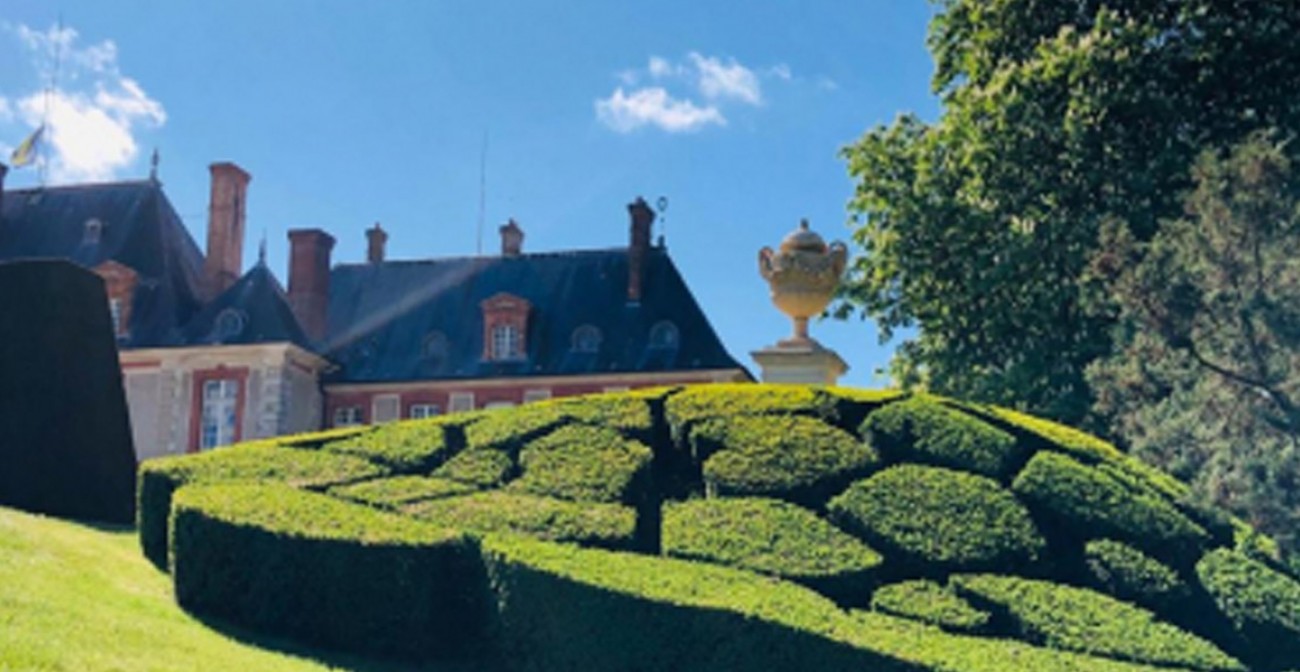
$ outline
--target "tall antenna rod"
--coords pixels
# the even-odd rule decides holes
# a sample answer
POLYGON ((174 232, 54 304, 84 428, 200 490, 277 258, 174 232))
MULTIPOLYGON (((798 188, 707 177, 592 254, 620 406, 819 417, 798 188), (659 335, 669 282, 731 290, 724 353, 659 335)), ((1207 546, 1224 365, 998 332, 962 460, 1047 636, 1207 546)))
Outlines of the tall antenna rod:
POLYGON ((52 92, 56 88, 61 68, 61 60, 63 48, 63 24, 61 12, 57 16, 57 27, 55 35, 55 66, 45 91, 44 100, 44 106, 41 129, 42 137, 38 150, 40 151, 39 180, 41 187, 46 186, 49 157, 49 138, 50 130, 48 125, 52 92))
POLYGON ((476 235, 476 255, 482 256, 482 246, 483 230, 485 222, 486 188, 486 159, 488 147, 488 134, 485 129, 481 148, 480 167, 480 183, 479 206, 476 235))

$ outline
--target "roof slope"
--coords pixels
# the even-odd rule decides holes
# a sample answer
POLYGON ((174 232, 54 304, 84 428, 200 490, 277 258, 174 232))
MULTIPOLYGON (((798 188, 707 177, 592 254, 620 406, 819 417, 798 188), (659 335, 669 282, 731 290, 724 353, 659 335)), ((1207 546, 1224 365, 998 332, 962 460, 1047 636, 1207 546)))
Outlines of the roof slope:
POLYGON ((181 337, 184 345, 243 344, 278 342, 291 342, 304 348, 308 347, 308 340, 291 310, 284 289, 264 262, 260 262, 206 306, 184 327, 181 337))
POLYGON ((642 301, 634 305, 627 302, 628 250, 618 249, 531 254, 514 257, 474 257, 335 266, 330 277, 329 328, 323 353, 341 365, 333 379, 359 382, 509 376, 531 376, 742 368, 726 351, 665 250, 656 247, 647 253, 642 301), (527 326, 525 358, 511 362, 484 361, 482 301, 503 292, 521 297, 533 304, 527 326), (600 344, 593 353, 574 349, 574 331, 587 324, 599 330, 600 344), (671 323, 679 336, 674 343, 651 343, 650 332, 659 323, 671 323))
POLYGON ((199 310, 201 299, 203 256, 157 182, 150 180, 124 182, 13 190, 5 192, 0 212, 0 261, 33 258, 63 258, 93 269, 109 259, 130 267, 142 277, 134 297, 130 335, 122 345, 133 347, 173 344, 179 328, 199 310), (86 223, 95 218, 103 225, 97 242, 86 235, 86 223))

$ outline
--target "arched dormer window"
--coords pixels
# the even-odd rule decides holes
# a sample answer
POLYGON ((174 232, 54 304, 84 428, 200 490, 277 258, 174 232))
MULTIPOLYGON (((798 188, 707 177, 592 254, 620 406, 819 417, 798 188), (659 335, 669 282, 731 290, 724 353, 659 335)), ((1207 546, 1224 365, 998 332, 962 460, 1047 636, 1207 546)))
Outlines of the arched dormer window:
POLYGON ((443 332, 435 330, 430 332, 425 338, 423 343, 421 352, 423 359, 436 364, 442 362, 447 358, 449 349, 448 340, 446 336, 443 332))
POLYGON ((528 350, 526 338, 528 317, 531 310, 531 304, 523 298, 503 292, 490 297, 481 303, 483 314, 484 337, 483 358, 490 361, 507 361, 524 359, 528 350))
POLYGON ((673 322, 665 320, 656 323, 652 327, 649 334, 649 347, 669 349, 678 347, 680 342, 680 337, 678 328, 673 322))
POLYGON ((102 221, 96 218, 90 218, 84 223, 83 244, 92 246, 100 243, 104 226, 102 221))
POLYGON ((219 313, 216 318, 213 329, 216 340, 224 341, 238 337, 243 331, 246 325, 246 319, 242 311, 232 308, 227 308, 219 313))
POLYGON ((584 324, 575 329, 572 335, 571 343, 571 347, 574 352, 585 353, 593 353, 598 352, 603 340, 601 332, 597 327, 589 324, 584 324))

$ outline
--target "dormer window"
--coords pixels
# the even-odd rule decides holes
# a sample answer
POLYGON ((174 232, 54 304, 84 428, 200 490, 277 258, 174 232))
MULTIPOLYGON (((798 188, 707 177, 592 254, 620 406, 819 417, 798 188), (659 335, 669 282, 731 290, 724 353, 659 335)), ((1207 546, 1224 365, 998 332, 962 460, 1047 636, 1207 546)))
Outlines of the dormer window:
POLYGON ((600 330, 592 325, 586 324, 579 327, 573 331, 571 348, 574 352, 585 353, 593 353, 598 352, 603 339, 600 330))
POLYGON ((523 298, 506 293, 499 293, 482 302, 484 333, 484 344, 483 359, 490 361, 507 361, 525 359, 527 351, 526 333, 528 317, 531 310, 531 304, 523 298))
POLYGON ((228 307, 217 315, 214 326, 216 340, 223 341, 238 337, 245 328, 246 320, 242 311, 228 307))
POLYGON ((679 330, 673 322, 665 320, 654 324, 650 331, 649 338, 649 347, 669 349, 678 347, 680 341, 679 330))
POLYGON ((103 223, 98 218, 92 218, 85 221, 83 236, 83 245, 98 245, 102 237, 103 223))

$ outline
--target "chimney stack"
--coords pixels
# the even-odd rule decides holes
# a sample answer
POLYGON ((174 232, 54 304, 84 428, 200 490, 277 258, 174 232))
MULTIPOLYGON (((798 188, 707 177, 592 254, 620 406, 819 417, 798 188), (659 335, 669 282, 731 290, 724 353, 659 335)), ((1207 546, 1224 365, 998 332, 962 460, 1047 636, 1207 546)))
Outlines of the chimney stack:
POLYGON ((655 214, 642 197, 638 197, 634 202, 628 205, 631 222, 628 252, 628 264, 629 272, 627 298, 629 303, 639 303, 642 295, 645 259, 650 246, 651 227, 655 219, 655 214))
POLYGON ((288 232, 290 243, 290 253, 288 287, 288 297, 291 309, 308 338, 315 342, 322 341, 326 334, 331 252, 336 240, 321 229, 295 229, 288 232))
POLYGON ((388 235, 381 227, 379 222, 376 222, 373 227, 366 231, 366 235, 368 244, 367 251, 367 259, 369 263, 374 264, 382 263, 385 259, 385 248, 388 235))
POLYGON ((205 287, 209 299, 214 298, 234 283, 240 275, 242 267, 242 254, 244 239, 247 185, 252 177, 233 162, 218 162, 210 165, 211 181, 206 258, 204 268, 205 287))
POLYGON ((524 236, 524 232, 512 218, 507 223, 499 228, 499 232, 501 236, 501 254, 505 257, 518 257, 522 252, 522 245, 524 236))

